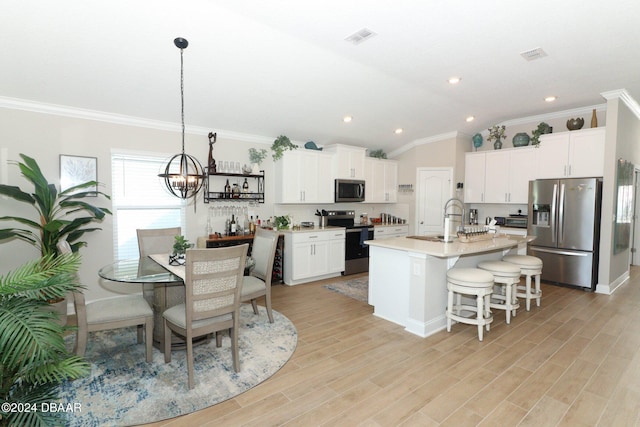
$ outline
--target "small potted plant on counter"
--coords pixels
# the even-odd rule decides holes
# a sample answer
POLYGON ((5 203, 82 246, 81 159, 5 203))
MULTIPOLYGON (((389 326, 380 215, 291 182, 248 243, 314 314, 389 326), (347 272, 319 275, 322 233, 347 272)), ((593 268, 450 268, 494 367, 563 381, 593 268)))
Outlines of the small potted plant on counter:
POLYGON ((188 249, 194 246, 188 240, 183 236, 179 235, 175 237, 173 248, 173 254, 169 256, 169 265, 184 265, 186 261, 185 256, 187 248, 188 249))

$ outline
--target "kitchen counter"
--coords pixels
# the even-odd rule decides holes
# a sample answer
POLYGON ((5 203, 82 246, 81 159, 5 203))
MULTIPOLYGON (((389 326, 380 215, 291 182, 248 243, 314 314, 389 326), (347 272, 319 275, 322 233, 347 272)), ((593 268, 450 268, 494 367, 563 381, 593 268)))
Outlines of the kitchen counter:
POLYGON ((344 230, 346 227, 332 226, 328 226, 322 227, 316 226, 312 228, 310 227, 301 227, 297 230, 287 229, 279 230, 281 234, 290 233, 296 234, 301 233, 308 233, 328 231, 337 230, 344 230))
POLYGON ((454 267, 476 267, 479 262, 487 260, 500 260, 504 255, 526 253, 526 244, 533 239, 529 237, 499 235, 494 239, 465 243, 455 241, 450 243, 426 241, 402 237, 380 240, 367 241, 370 247, 369 272, 369 292, 368 303, 374 307, 374 315, 405 327, 406 331, 422 337, 426 337, 439 331, 446 327, 445 311, 447 303, 446 275, 448 270, 454 267))
POLYGON ((445 258, 458 257, 458 256, 485 252, 498 250, 515 246, 522 243, 526 244, 528 241, 526 237, 511 235, 499 235, 495 238, 469 243, 462 243, 456 240, 450 243, 436 242, 422 240, 404 237, 400 237, 382 240, 371 240, 364 243, 374 246, 404 251, 419 253, 436 257, 445 258))

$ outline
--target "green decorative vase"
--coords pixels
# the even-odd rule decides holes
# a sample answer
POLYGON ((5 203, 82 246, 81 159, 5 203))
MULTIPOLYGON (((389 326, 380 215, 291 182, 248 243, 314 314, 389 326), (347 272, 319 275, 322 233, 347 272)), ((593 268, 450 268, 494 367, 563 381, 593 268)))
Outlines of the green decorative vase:
POLYGON ((499 139, 495 142, 494 143, 494 149, 497 150, 502 148, 502 143, 500 139, 499 139))
POLYGON ((530 141, 530 139, 529 135, 523 132, 519 132, 521 133, 518 133, 513 137, 512 142, 514 147, 520 147, 529 145, 530 141))

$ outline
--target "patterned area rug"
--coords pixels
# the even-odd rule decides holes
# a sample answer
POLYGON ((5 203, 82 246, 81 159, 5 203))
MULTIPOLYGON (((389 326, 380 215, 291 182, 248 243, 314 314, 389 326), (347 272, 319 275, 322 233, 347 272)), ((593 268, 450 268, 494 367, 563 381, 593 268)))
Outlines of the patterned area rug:
POLYGON ((364 302, 368 302, 368 277, 362 277, 353 279, 336 282, 322 286, 325 288, 341 294, 364 302))
MULTIPOLYGON (((265 308, 261 306, 259 315, 254 315, 250 305, 242 304, 241 311, 239 340, 240 372, 236 373, 233 368, 229 337, 225 333, 221 348, 215 347, 215 340, 194 347, 195 388, 189 391, 187 381, 186 351, 172 351, 172 362, 165 364, 163 353, 154 348, 153 363, 146 363, 144 344, 136 344, 136 328, 90 333, 86 356, 91 364, 91 376, 62 384, 60 391, 60 402, 66 404, 81 403, 81 412, 67 414, 69 426, 125 426, 153 422, 193 412, 229 399, 257 385, 272 376, 289 360, 297 345, 297 332, 290 320, 280 313, 273 311, 274 324, 269 323, 265 308)), ((66 338, 67 347, 72 349, 75 336, 66 338)))

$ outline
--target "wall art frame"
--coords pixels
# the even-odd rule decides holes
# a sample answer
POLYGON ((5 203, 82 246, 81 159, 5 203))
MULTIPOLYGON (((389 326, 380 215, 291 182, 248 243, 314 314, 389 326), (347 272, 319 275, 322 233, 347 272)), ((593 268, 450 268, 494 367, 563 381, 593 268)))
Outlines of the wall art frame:
MULTIPOLYGON (((74 193, 89 191, 97 191, 97 157, 91 157, 60 154, 60 187, 62 192, 71 187, 91 181, 96 182, 96 185, 78 190, 73 192, 74 193)), ((97 197, 97 193, 90 195, 86 197, 97 197)))

